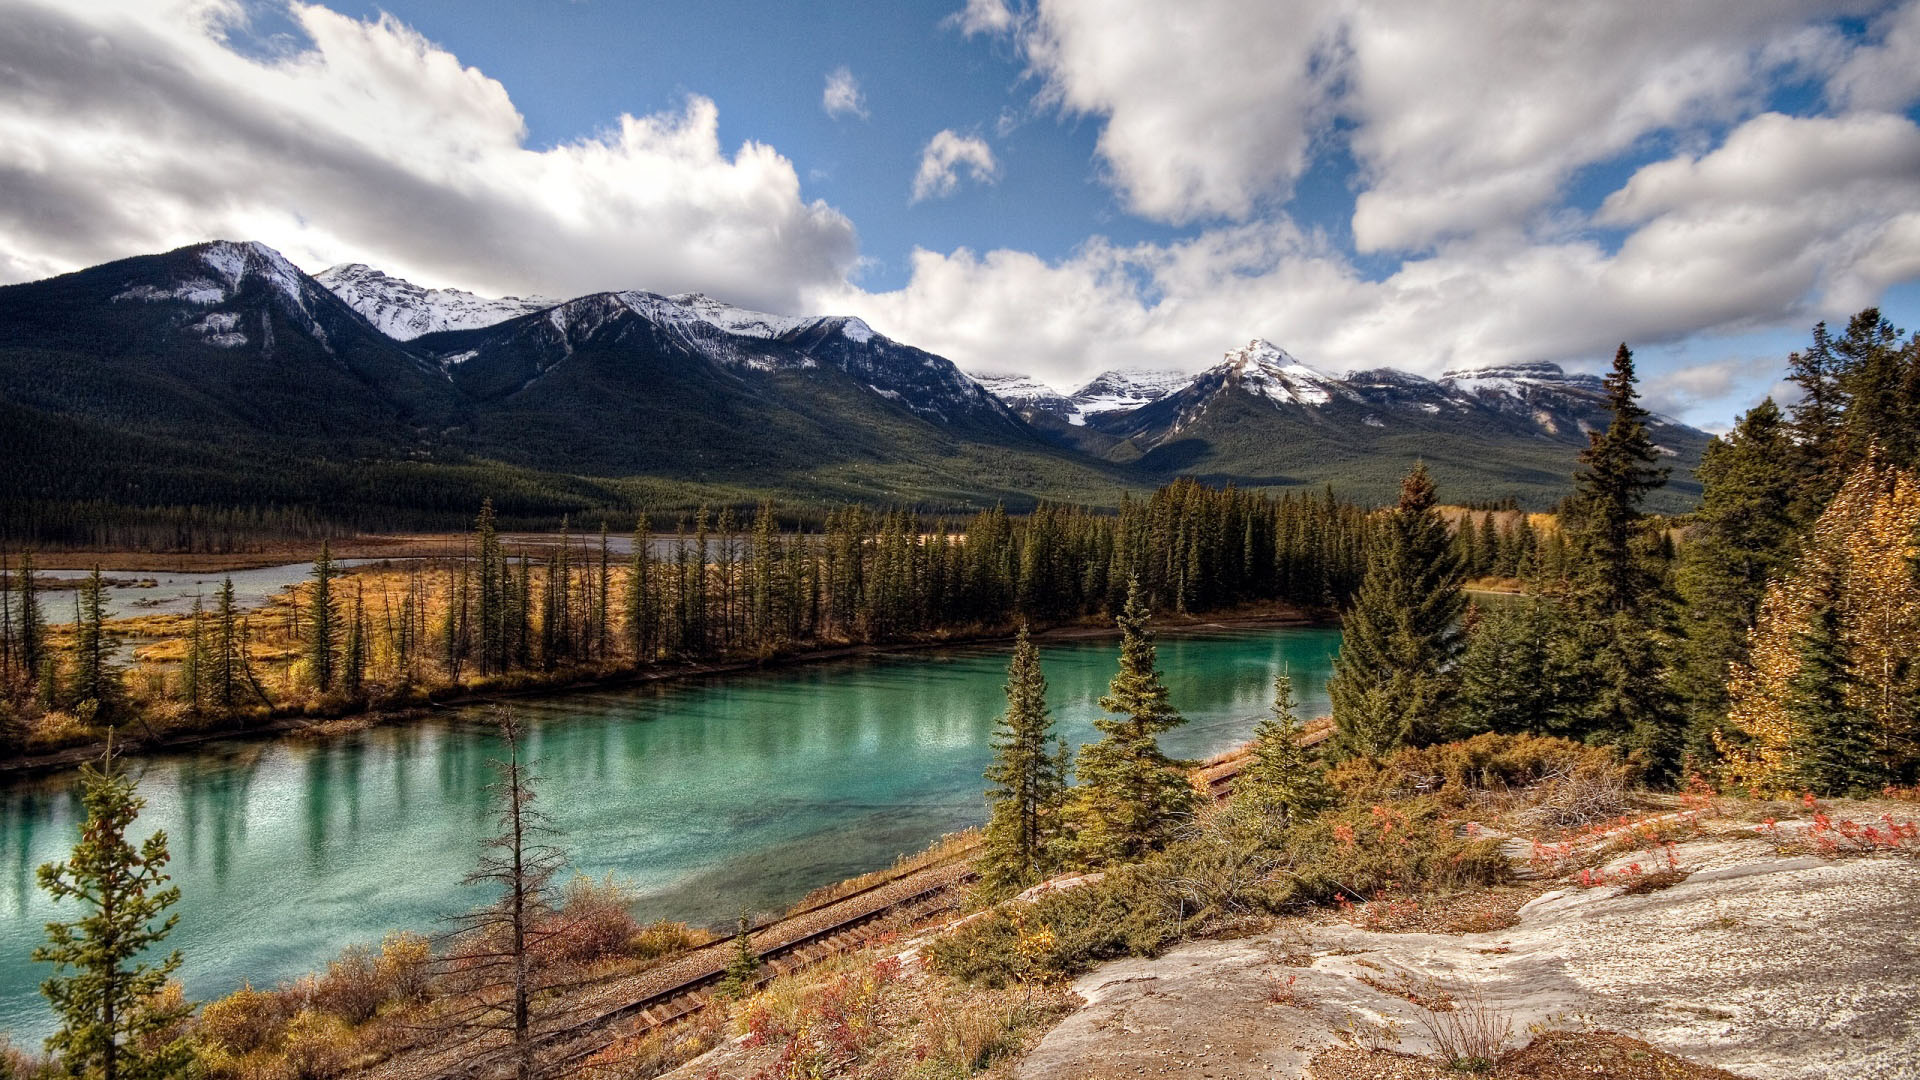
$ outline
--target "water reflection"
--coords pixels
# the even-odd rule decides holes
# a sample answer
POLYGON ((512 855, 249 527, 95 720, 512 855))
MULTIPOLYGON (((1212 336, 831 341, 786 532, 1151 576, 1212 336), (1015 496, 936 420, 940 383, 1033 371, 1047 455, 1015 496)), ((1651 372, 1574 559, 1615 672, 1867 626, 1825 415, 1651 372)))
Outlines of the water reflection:
MULTIPOLYGON (((1005 649, 982 647, 520 702, 547 810, 580 872, 630 879, 643 896, 638 915, 723 925, 741 909, 774 910, 819 885, 875 868, 984 817, 981 780, 992 722, 1003 705, 1005 649)), ((478 710, 447 722, 368 731, 326 742, 246 742, 140 764, 139 790, 150 802, 140 824, 170 833, 182 920, 172 940, 188 957, 182 974, 193 997, 221 994, 247 978, 261 985, 313 968, 345 945, 400 927, 422 928, 480 898, 457 885, 492 826, 487 789, 497 742, 478 710)), ((1291 629, 1170 637, 1161 644, 1173 699, 1192 722, 1165 739, 1170 753, 1199 757, 1247 737, 1283 664, 1292 671, 1308 710, 1321 710, 1335 631, 1291 629)), ((64 856, 82 816, 70 775, 0 788, 0 1029, 37 1040, 48 1020, 36 988, 46 973, 24 959, 59 912, 33 888, 33 866, 64 856)), ((1056 644, 1043 652, 1055 715, 1069 741, 1085 741, 1114 661, 1111 640, 1056 644)))

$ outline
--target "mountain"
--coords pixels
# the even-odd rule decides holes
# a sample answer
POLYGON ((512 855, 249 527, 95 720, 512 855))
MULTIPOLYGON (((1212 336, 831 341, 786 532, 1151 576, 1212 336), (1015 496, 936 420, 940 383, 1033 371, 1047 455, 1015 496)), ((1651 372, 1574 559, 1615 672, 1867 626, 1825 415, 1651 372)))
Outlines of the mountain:
POLYGON ((484 298, 459 289, 427 289, 357 262, 334 266, 315 275, 314 279, 367 319, 385 335, 397 341, 408 341, 429 333, 480 328, 557 305, 558 301, 535 297, 484 298))
MULTIPOLYGON (((1412 460, 1426 460, 1449 498, 1475 501, 1512 497, 1537 506, 1546 492, 1564 493, 1579 450, 1587 445, 1587 433, 1610 422, 1603 386, 1596 376, 1567 373, 1549 362, 1449 372, 1438 381, 1384 367, 1336 376, 1308 365, 1268 342, 1255 339, 1180 388, 1136 409, 1088 416, 1087 427, 1112 440, 1100 454, 1152 475, 1194 474, 1249 486, 1334 483, 1346 490, 1388 491, 1412 460)), ((1711 436, 1658 415, 1649 422, 1650 433, 1675 466, 1671 483, 1655 500, 1660 509, 1685 509, 1699 493, 1692 471, 1711 436)))
MULTIPOLYGON (((515 304, 463 299, 460 317, 489 324, 397 340, 329 288, 262 244, 214 242, 0 289, 0 420, 12 448, 5 502, 21 497, 42 509, 88 503, 155 506, 287 506, 385 528, 466 516, 490 492, 506 513, 545 514, 634 505, 636 500, 746 502, 769 495, 959 506, 1107 497, 1127 482, 1117 468, 1051 444, 945 359, 884 337, 854 317, 773 317, 697 296, 606 292, 515 315, 515 304)), ((446 295, 376 273, 335 271, 329 280, 389 326, 425 327, 450 318, 446 295)))
POLYGON ((699 294, 672 296, 632 291, 587 296, 483 329, 423 336, 412 344, 447 370, 454 386, 476 406, 475 441, 508 462, 610 476, 666 473, 713 483, 801 487, 862 470, 877 476, 908 471, 949 499, 971 490, 1004 497, 1022 494, 999 477, 1008 471, 977 458, 987 448, 1050 459, 1046 467, 1081 474, 1083 482, 1102 483, 1099 464, 1073 461, 945 359, 891 340, 853 317, 779 317, 725 305, 699 294))
POLYGON ((1051 386, 1029 376, 1004 374, 973 376, 983 387, 1031 423, 1045 424, 1049 420, 1077 427, 1085 425, 1087 416, 1138 408, 1180 388, 1190 381, 1190 376, 1174 371, 1108 371, 1100 374, 1070 394, 1063 394, 1051 386))
MULTIPOLYGON (((786 316, 746 310, 698 293, 604 292, 557 302, 425 289, 356 263, 310 277, 265 245, 217 241, 0 289, 0 434, 12 451, 0 501, 86 537, 108 507, 232 507, 398 529, 460 522, 489 494, 505 516, 626 515, 638 504, 745 503, 769 496, 956 507, 1055 500, 1110 505, 1120 493, 1186 475, 1256 487, 1333 484, 1358 499, 1388 501, 1412 460, 1427 460, 1452 500, 1513 498, 1541 507, 1563 494, 1586 433, 1607 421, 1600 381, 1541 363, 1448 373, 1437 381, 1385 368, 1333 376, 1257 340, 1197 376, 1109 371, 1069 394, 1022 376, 967 377, 947 359, 889 338, 853 316, 786 316)), ((1684 508, 1705 434, 1660 417, 1652 430, 1677 467, 1662 506, 1684 508)), ((175 520, 179 510, 154 508, 144 520, 175 520)))

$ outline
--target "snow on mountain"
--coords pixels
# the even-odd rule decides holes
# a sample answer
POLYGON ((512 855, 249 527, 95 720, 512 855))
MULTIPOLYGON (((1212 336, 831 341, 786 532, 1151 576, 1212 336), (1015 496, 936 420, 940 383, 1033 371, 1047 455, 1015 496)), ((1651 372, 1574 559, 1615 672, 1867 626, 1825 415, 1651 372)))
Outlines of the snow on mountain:
POLYGON ((1084 425, 1088 416, 1103 413, 1137 408, 1179 390, 1191 381, 1192 375, 1170 370, 1149 370, 1145 371, 1107 371, 1097 376, 1071 395, 1072 410, 1067 420, 1076 426, 1084 425))
POLYGON ((328 268, 314 278, 390 337, 404 342, 434 332, 482 328, 556 305, 557 301, 539 297, 486 298, 459 289, 429 289, 359 263, 350 263, 328 268))
POLYGON ((1071 399, 1049 384, 1030 376, 1010 374, 970 374, 971 378, 989 393, 1007 405, 1017 410, 1035 409, 1063 413, 1071 411, 1073 405, 1071 399))
POLYGON ((1255 339, 1246 346, 1226 353, 1226 361, 1209 372, 1224 375, 1228 383, 1234 383, 1279 405, 1324 406, 1337 395, 1351 396, 1341 379, 1302 363, 1284 350, 1262 339, 1255 339))
POLYGON ((1534 393, 1541 391, 1559 392, 1604 393, 1604 382, 1600 377, 1586 374, 1568 374, 1557 364, 1545 361, 1516 363, 1472 369, 1459 369, 1445 372, 1438 381, 1449 390, 1482 398, 1507 399, 1524 402, 1534 393))

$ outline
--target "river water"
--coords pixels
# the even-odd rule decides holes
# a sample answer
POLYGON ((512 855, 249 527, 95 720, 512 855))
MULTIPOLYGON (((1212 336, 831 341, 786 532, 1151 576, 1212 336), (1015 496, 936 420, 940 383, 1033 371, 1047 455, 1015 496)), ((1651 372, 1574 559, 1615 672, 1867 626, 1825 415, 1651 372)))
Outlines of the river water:
MULTIPOLYGON (((872 870, 984 818, 983 780, 1010 647, 1000 645, 892 655, 518 702, 514 707, 529 723, 529 754, 540 776, 539 803, 560 830, 574 870, 629 880, 640 895, 636 915, 724 926, 744 909, 775 912, 816 887, 872 870)), ((167 943, 185 952, 182 975, 190 996, 203 1001, 248 981, 265 986, 321 966, 342 947, 399 928, 434 930, 440 918, 484 899, 458 883, 494 826, 486 788, 498 743, 471 712, 323 741, 238 741, 132 764, 147 805, 136 831, 167 830, 182 921, 167 943)), ((1174 702, 1190 722, 1162 739, 1169 753, 1198 759, 1245 740, 1269 701, 1273 675, 1290 670, 1307 717, 1326 712, 1325 682, 1339 638, 1335 628, 1283 628, 1172 634, 1160 639, 1160 659, 1174 702)), ((63 857, 76 839, 81 812, 72 774, 17 782, 0 790, 0 1030, 35 1045, 52 1023, 37 989, 48 968, 27 959, 49 919, 71 917, 34 888, 34 866, 63 857)), ((1096 703, 1115 667, 1116 640, 1108 638, 1048 644, 1042 658, 1059 733, 1073 743, 1092 740, 1096 703)))

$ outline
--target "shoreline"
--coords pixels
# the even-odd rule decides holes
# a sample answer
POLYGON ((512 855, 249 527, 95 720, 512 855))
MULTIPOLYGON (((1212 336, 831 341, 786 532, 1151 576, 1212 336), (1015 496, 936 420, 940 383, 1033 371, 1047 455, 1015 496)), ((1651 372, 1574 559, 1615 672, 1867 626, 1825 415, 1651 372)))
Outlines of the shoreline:
MULTIPOLYGON (((416 722, 441 710, 651 684, 666 681, 749 673, 901 653, 919 652, 1013 641, 1016 632, 1009 630, 884 644, 866 643, 813 649, 770 657, 688 663, 581 676, 537 685, 484 692, 458 691, 441 698, 429 695, 426 705, 371 710, 334 717, 288 716, 250 727, 197 730, 143 740, 122 729, 127 753, 138 757, 155 756, 224 740, 246 740, 302 734, 324 739, 380 726, 416 722)), ((1262 628, 1338 626, 1336 617, 1318 618, 1292 607, 1205 617, 1158 617, 1150 624, 1155 634, 1262 628)), ((0 761, 0 783, 73 769, 96 759, 104 742, 94 742, 0 761)), ((1119 628, 1110 624, 1065 624, 1032 633, 1037 643, 1119 637, 1119 628)))

